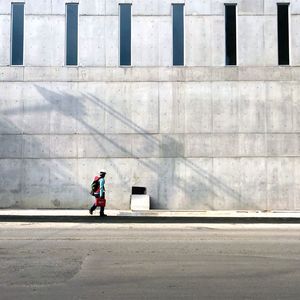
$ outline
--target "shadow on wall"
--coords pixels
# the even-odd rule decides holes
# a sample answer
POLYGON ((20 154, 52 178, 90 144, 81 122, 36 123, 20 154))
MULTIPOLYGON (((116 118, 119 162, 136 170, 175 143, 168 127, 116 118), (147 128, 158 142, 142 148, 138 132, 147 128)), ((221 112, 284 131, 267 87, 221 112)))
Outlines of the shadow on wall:
MULTIPOLYGON (((45 101, 40 105, 26 105, 24 113, 32 116, 44 114, 49 117, 49 130, 47 134, 39 133, 38 129, 34 130, 34 134, 26 134, 26 129, 18 129, 17 135, 13 134, 13 139, 18 139, 17 145, 21 145, 21 150, 14 156, 1 159, 1 169, 2 177, 0 194, 1 207, 47 207, 86 208, 90 203, 88 199, 89 185, 92 178, 101 166, 109 170, 108 185, 108 199, 111 199, 110 208, 128 208, 131 185, 146 185, 152 200, 151 208, 164 209, 216 209, 215 200, 219 202, 218 206, 222 208, 222 201, 230 201, 235 208, 240 208, 241 194, 214 176, 211 158, 185 158, 184 141, 173 135, 159 135, 148 132, 130 119, 127 115, 122 113, 102 99, 90 93, 74 91, 70 92, 60 91, 55 91, 44 86, 35 84, 35 88, 45 101), (130 129, 132 134, 124 134, 125 138, 132 136, 141 139, 143 143, 157 150, 157 154, 150 156, 134 152, 135 140, 130 137, 129 148, 126 140, 120 140, 122 135, 106 133, 100 121, 93 124, 87 120, 91 111, 86 108, 90 107, 112 119, 116 120, 125 127, 130 129), (77 129, 85 127, 85 133, 77 129), (98 153, 90 151, 94 146, 98 153)), ((3 127, 9 127, 7 132, 12 131, 16 133, 15 124, 9 122, 6 117, 3 127)), ((1 112, 6 116, 21 112, 19 110, 7 109, 1 112)), ((33 117, 31 121, 31 127, 37 126, 33 117)))

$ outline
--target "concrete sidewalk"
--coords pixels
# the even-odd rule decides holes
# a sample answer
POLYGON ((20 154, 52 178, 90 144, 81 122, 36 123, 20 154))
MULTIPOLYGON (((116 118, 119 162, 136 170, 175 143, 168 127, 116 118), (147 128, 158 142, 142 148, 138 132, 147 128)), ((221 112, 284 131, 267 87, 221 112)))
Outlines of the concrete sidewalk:
MULTIPOLYGON (((296 223, 300 224, 300 211, 269 211, 265 212, 259 211, 177 211, 157 210, 141 211, 119 210, 106 210, 107 218, 101 218, 101 222, 110 223, 296 223)), ((67 222, 82 223, 99 222, 99 211, 94 212, 94 216, 90 216, 87 209, 73 210, 75 209, 0 209, 0 222, 22 222, 26 221, 31 222, 67 222)))

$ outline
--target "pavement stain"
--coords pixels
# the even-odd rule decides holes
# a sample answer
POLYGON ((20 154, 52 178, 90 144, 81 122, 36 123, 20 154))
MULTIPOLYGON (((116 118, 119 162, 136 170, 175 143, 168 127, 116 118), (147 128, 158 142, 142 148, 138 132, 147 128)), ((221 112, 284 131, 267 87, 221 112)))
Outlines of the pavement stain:
POLYGON ((55 284, 60 284, 69 280, 75 276, 80 271, 83 259, 83 255, 76 255, 73 248, 59 248, 48 250, 50 249, 10 249, 0 249, 0 263, 1 267, 0 278, 0 285, 3 286, 7 285, 14 286, 30 286, 32 285, 39 286, 55 284))

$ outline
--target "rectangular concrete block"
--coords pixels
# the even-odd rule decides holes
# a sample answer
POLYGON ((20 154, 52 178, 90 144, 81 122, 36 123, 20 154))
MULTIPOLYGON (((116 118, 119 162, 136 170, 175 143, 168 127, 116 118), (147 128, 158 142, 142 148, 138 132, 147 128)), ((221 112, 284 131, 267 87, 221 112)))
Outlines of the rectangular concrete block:
POLYGON ((185 31, 186 37, 185 37, 187 45, 185 49, 185 64, 188 66, 212 66, 212 50, 211 46, 212 34, 212 17, 208 16, 187 16, 185 19, 185 31), (194 29, 197 28, 197 30, 194 29))
POLYGON ((159 135, 141 134, 136 134, 132 135, 132 153, 133 157, 141 158, 146 157, 151 157, 151 158, 160 156, 160 137, 159 135))
POLYGON ((133 0, 132 3, 132 14, 135 16, 147 15, 148 16, 158 15, 159 13, 159 11, 160 1, 156 0, 151 0, 144 2, 133 0))
POLYGON ((243 157, 246 156, 267 156, 267 152, 266 135, 262 133, 261 134, 249 133, 247 134, 239 134, 239 156, 243 157))
POLYGON ((172 44, 171 21, 170 17, 159 17, 149 16, 145 17, 137 16, 132 18, 132 66, 170 66, 172 63, 171 59, 172 57, 172 44))
POLYGON ((159 129, 159 90, 158 83, 133 83, 128 85, 128 93, 127 97, 131 100, 131 119, 127 118, 126 115, 121 116, 115 115, 115 117, 122 121, 126 125, 132 128, 133 133, 147 133, 145 134, 154 133, 158 133, 159 129))
POLYGON ((291 117, 293 113, 292 85, 290 83, 280 82, 271 82, 266 84, 266 92, 267 126, 267 130, 270 132, 291 132, 293 129, 293 121, 291 117))
POLYGON ((119 64, 119 17, 117 16, 106 16, 105 19, 105 56, 106 66, 109 67, 113 66, 118 68, 119 64))
POLYGON ((10 65, 10 16, 8 15, 0 15, 0 46, 1 44, 0 51, 0 66, 5 66, 10 65))
POLYGON ((239 111, 238 107, 239 97, 239 90, 237 82, 216 82, 212 84, 213 116, 213 132, 226 132, 233 133, 239 131, 239 111))
POLYGON ((39 190, 47 189, 49 185, 50 181, 50 172, 51 164, 49 160, 47 159, 24 159, 23 162, 23 171, 22 183, 24 187, 30 188, 35 186, 36 187, 41 189, 39 190))
POLYGON ((298 83, 296 81, 293 85, 292 83, 292 92, 293 110, 293 128, 295 132, 299 132, 300 130, 300 114, 299 116, 300 110, 300 87, 298 83))
POLYGON ((74 134, 77 130, 76 126, 77 122, 77 117, 81 112, 81 105, 77 90, 77 83, 66 83, 64 84, 53 84, 49 87, 40 87, 39 90, 40 94, 48 101, 50 110, 50 132, 56 134, 74 134))
POLYGON ((25 158, 49 158, 50 156, 50 135, 23 135, 22 156, 25 158))
MULTIPOLYGON (((80 24, 79 29, 79 51, 78 49, 79 57, 79 66, 105 66, 105 35, 103 34, 103 30, 105 27, 105 17, 101 16, 80 16, 79 19, 80 24)), ((99 2, 104 2, 103 0, 99 2)))
POLYGON ((14 67, 10 66, 8 67, 0 67, 0 82, 23 81, 24 77, 24 68, 21 66, 14 67))
MULTIPOLYGON (((299 28, 300 24, 300 15, 292 15, 290 18, 290 23, 291 39, 290 44, 291 42, 290 49, 291 49, 290 54, 291 64, 294 66, 299 66, 300 64, 300 53, 299 55, 300 49, 300 35, 299 30, 296 29, 299 28)), ((299 13, 300 11, 300 0, 299 2, 299 13)))
POLYGON ((53 101, 51 87, 49 84, 39 84, 34 85, 27 83, 23 86, 24 109, 24 113, 23 126, 24 133, 31 134, 48 134, 50 131, 50 114, 52 110, 51 105, 52 107, 51 101, 53 101))
POLYGON ((41 0, 37 1, 33 0, 28 0, 26 1, 25 10, 27 15, 32 15, 51 14, 52 10, 52 1, 50 0, 41 0))
POLYGON ((245 209, 252 209, 263 210, 267 209, 267 179, 266 158, 242 158, 240 162, 241 164, 241 206, 245 209))
POLYGON ((299 134, 294 134, 288 133, 290 134, 268 134, 267 137, 267 142, 268 156, 299 156, 300 152, 300 138, 299 134))
POLYGON ((158 171, 159 177, 160 178, 159 189, 158 196, 159 194, 159 207, 156 208, 164 209, 167 208, 175 210, 179 210, 186 206, 185 203, 185 199, 186 195, 185 190, 185 178, 186 170, 185 161, 181 159, 171 158, 165 158, 160 160, 160 167, 158 171))
POLYGON ((97 135, 79 135, 78 140, 78 156, 83 158, 87 157, 94 158, 123 157, 131 157, 132 138, 131 135, 125 134, 127 135, 119 135, 103 134, 97 135))
POLYGON ((77 150, 78 140, 78 136, 76 135, 50 135, 50 157, 53 158, 77 158, 78 156, 77 150))
POLYGON ((61 191, 70 189, 79 185, 80 185, 78 181, 78 160, 74 159, 52 159, 48 161, 50 171, 49 182, 51 189, 56 188, 56 189, 60 188, 61 191))
POLYGON ((7 208, 18 207, 21 202, 21 198, 22 192, 21 194, 22 170, 22 161, 19 159, 0 159, 0 168, 1 172, 0 183, 0 208, 7 208))
POLYGON ((213 139, 211 134, 186 134, 185 139, 185 157, 212 157, 212 139, 213 139))
POLYGON ((185 160, 186 169, 185 182, 185 189, 186 197, 187 209, 193 210, 198 210, 202 209, 207 210, 212 210, 213 208, 212 199, 214 198, 213 185, 213 174, 212 170, 213 166, 211 158, 189 158, 185 160))
POLYGON ((46 185, 44 186, 40 186, 36 185, 30 186, 27 185, 22 188, 22 201, 20 206, 19 207, 24 209, 33 208, 37 209, 38 208, 48 209, 49 208, 54 208, 50 201, 50 187, 46 185))
MULTIPOLYGON (((51 0, 52 4, 52 14, 57 15, 65 15, 65 11, 66 11, 65 7, 66 2, 59 0, 51 0)), ((77 3, 80 1, 76 0, 68 0, 68 3, 73 3, 71 2, 77 3)))
MULTIPOLYGON (((212 67, 194 67, 190 68, 186 68, 182 69, 178 68, 179 69, 173 69, 173 72, 168 80, 173 81, 182 81, 187 82, 191 81, 193 82, 204 81, 204 82, 213 80, 212 79, 213 69, 212 67)), ((163 77, 162 80, 166 80, 163 77)))
POLYGON ((215 17, 211 17, 211 25, 212 29, 211 42, 212 61, 212 66, 224 66, 225 64, 225 40, 224 36, 225 20, 223 16, 213 16, 215 17))
POLYGON ((214 134, 212 137, 212 153, 214 157, 237 157, 239 154, 239 135, 237 134, 214 134))
POLYGON ((263 16, 256 16, 253 15, 249 16, 239 16, 238 19, 238 64, 242 66, 255 66, 264 65, 264 18, 263 16), (251 30, 248 29, 251 28, 251 30))
POLYGON ((13 134, 15 135, 0 135, 0 157, 1 159, 10 158, 21 158, 22 156, 22 137, 21 135, 17 135, 13 134))
POLYGON ((80 0, 79 9, 79 15, 105 15, 106 0, 101 1, 95 0, 80 0))
POLYGON ((77 122, 76 129, 77 133, 82 134, 99 134, 105 132, 105 113, 108 108, 106 104, 106 84, 99 82, 92 83, 92 82, 82 82, 78 84, 78 91, 77 114, 76 120, 77 122))
POLYGON ((299 0, 296 0, 288 2, 290 3, 290 13, 293 15, 300 14, 300 2, 299 0))
POLYGON ((277 70, 278 62, 278 43, 277 30, 274 30, 274 28, 277 28, 277 15, 275 16, 265 16, 264 19, 264 64, 267 66, 276 66, 277 70))
POLYGON ((149 210, 150 208, 150 196, 148 195, 131 195, 131 210, 144 211, 149 210))
POLYGON ((184 157, 185 151, 185 138, 183 134, 162 134, 160 137, 161 141, 160 150, 160 156, 169 158, 170 157, 184 157))
POLYGON ((159 55, 157 39, 158 34, 159 30, 158 23, 158 17, 142 17, 136 16, 132 18, 132 66, 153 66, 158 65, 158 59, 159 55), (147 36, 147 38, 144 37, 147 36))
POLYGON ((213 158, 213 175, 211 179, 213 186, 214 197, 213 204, 214 209, 220 210, 233 209, 241 209, 240 176, 240 158, 213 158))
MULTIPOLYGON (((211 81, 234 81, 238 80, 239 76, 238 67, 234 66, 227 66, 225 67, 215 67, 211 68, 211 81)), ((225 53, 223 59, 224 61, 225 59, 225 53)))
POLYGON ((212 1, 210 0, 199 1, 197 0, 187 0, 185 4, 185 11, 186 15, 210 15, 211 13, 211 5, 212 1))
POLYGON ((60 209, 64 208, 77 209, 86 209, 90 208, 93 202, 91 200, 93 200, 91 196, 91 199, 87 197, 86 193, 83 193, 81 188, 79 186, 73 185, 75 186, 57 186, 51 187, 50 191, 49 192, 49 204, 50 208, 55 208, 60 209))
POLYGON ((252 132, 254 133, 265 132, 266 120, 266 88, 264 82, 239 82, 239 128, 240 132, 252 132))
POLYGON ((267 174, 268 186, 267 184, 268 191, 267 195, 268 203, 268 209, 289 209, 289 207, 292 207, 294 200, 294 191, 293 187, 294 183, 294 158, 267 158, 267 174))
POLYGON ((241 15, 245 14, 248 15, 254 15, 263 14, 264 12, 264 0, 239 0, 238 3, 238 14, 241 15))
MULTIPOLYGON (((0 0, 0 13, 1 15, 10 14, 11 12, 11 2, 6 0, 0 0)), ((15 1, 13 2, 17 2, 19 1, 15 1)))
POLYGON ((159 92, 160 114, 160 133, 181 133, 185 132, 185 105, 184 96, 185 92, 183 83, 159 83, 159 92))
MULTIPOLYGON (((137 0, 133 0, 132 2, 131 0, 132 6, 132 14, 135 15, 147 15, 145 16, 152 15, 171 15, 172 13, 172 4, 175 3, 184 3, 184 1, 180 0, 168 0, 164 1, 156 0, 143 1, 137 0)), ((124 0, 126 1, 121 1, 124 2, 128 2, 128 0, 124 0)))
POLYGON ((293 190, 294 188, 294 202, 292 206, 289 208, 292 209, 299 210, 300 208, 300 159, 299 157, 295 157, 297 158, 294 158, 294 185, 293 190))
POLYGON ((69 67, 24 67, 24 81, 29 82, 61 82, 78 81, 79 74, 79 68, 69 67))
POLYGON ((132 110, 131 112, 132 105, 131 92, 132 90, 130 84, 122 83, 112 83, 107 85, 106 96, 105 124, 105 132, 113 134, 114 133, 134 133, 132 118, 132 110))
POLYGON ((210 82, 204 83, 193 82, 184 84, 185 114, 185 132, 190 133, 204 133, 212 131, 212 95, 211 84, 210 82))
POLYGON ((23 132, 23 102, 22 95, 23 85, 22 83, 4 82, 0 82, 0 90, 3 91, 0 95, 0 134, 19 134, 23 132))
POLYGON ((63 66, 65 61, 64 55, 65 37, 64 33, 65 23, 65 18, 62 16, 47 16, 49 15, 41 16, 31 15, 26 17, 26 25, 25 36, 26 44, 25 42, 24 61, 25 65, 30 66, 63 66))
POLYGON ((126 1, 118 2, 120 1, 114 0, 112 1, 104 1, 106 2, 105 5, 105 14, 107 15, 111 15, 118 16, 119 12, 119 3, 126 3, 126 1))

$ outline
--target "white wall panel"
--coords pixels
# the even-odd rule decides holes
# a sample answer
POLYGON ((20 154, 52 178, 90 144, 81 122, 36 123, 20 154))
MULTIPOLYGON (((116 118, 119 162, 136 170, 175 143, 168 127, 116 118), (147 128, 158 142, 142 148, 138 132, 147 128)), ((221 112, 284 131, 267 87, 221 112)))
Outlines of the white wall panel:
POLYGON ((25 57, 24 64, 31 66, 60 66, 64 65, 64 61, 65 37, 65 18, 56 16, 55 17, 45 16, 27 16, 25 20, 26 21, 25 30, 25 57))
POLYGON ((105 66, 105 17, 93 16, 80 16, 79 19, 79 65, 84 66, 105 66))
POLYGON ((10 16, 6 15, 0 15, 0 65, 9 65, 10 63, 10 16))

